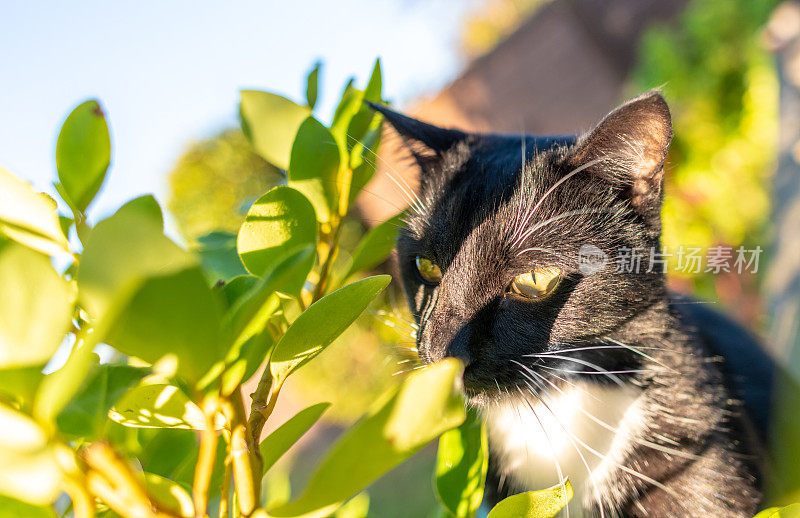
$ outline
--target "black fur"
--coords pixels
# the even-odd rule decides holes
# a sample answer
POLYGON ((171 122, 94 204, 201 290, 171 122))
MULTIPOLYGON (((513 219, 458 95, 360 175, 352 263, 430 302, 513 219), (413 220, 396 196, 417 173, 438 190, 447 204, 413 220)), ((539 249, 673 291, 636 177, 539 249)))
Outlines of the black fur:
MULTIPOLYGON (((623 346, 570 352, 568 356, 609 371, 633 371, 616 376, 617 380, 640 387, 649 412, 643 440, 684 451, 683 457, 635 444, 622 464, 656 481, 657 485, 618 469, 613 479, 614 489, 601 503, 606 516, 688 517, 752 517, 760 498, 757 450, 747 434, 749 419, 736 397, 753 407, 750 413, 763 439, 770 385, 770 363, 751 340, 711 310, 668 294, 662 272, 648 271, 649 257, 643 257, 639 272, 617 272, 612 260, 599 272, 584 275, 579 264, 579 247, 591 243, 613 259, 621 248, 659 249, 662 170, 672 132, 668 107, 660 94, 652 92, 627 103, 608 115, 595 129, 580 138, 482 135, 438 128, 375 105, 405 141, 421 168, 419 197, 397 242, 404 287, 419 327, 417 339, 421 359, 427 363, 452 355, 465 361, 464 385, 469 401, 482 406, 505 396, 506 391, 530 385, 517 361, 558 385, 551 368, 585 372, 560 375, 599 383, 613 383, 615 378, 577 369, 574 361, 534 358, 526 355, 619 343, 645 350, 652 360, 623 346), (561 267, 566 277, 551 297, 536 303, 507 295, 513 277, 542 265, 561 267), (434 260, 442 268, 443 280, 435 287, 422 282, 414 265, 418 254, 434 260), (748 364, 718 358, 745 353, 748 364)), ((493 463, 487 495, 491 503, 504 496, 497 475, 504 468, 493 463)))

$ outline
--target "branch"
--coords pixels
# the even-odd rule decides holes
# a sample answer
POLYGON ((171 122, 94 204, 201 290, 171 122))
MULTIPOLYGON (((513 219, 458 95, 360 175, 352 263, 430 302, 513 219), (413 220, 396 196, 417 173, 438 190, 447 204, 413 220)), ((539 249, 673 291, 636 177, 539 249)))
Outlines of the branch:
POLYGON ((216 403, 207 400, 203 406, 206 422, 205 429, 201 431, 198 458, 193 482, 192 493, 196 517, 207 517, 208 494, 214 467, 218 440, 214 417, 217 407, 216 403))

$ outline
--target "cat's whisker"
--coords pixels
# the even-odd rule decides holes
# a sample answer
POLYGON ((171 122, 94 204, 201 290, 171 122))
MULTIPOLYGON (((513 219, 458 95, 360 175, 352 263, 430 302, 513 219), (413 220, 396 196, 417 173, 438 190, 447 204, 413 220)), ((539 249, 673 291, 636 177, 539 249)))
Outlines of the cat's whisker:
MULTIPOLYGON (((556 467, 557 475, 558 476, 563 497, 564 506, 567 518, 569 518, 570 512, 566 495, 565 478, 560 464, 557 457, 553 456, 553 460, 556 467)), ((546 428, 543 424, 538 415, 533 407, 529 405, 533 414, 544 434, 550 448, 552 451, 554 448, 553 443, 549 436, 546 428)), ((517 389, 524 402, 527 401, 524 394, 520 388, 517 389)), ((518 408, 517 410, 515 405, 515 407, 521 423, 522 422, 522 418, 518 408)))
MULTIPOLYGON (((604 512, 599 492, 596 481, 592 476, 592 472, 583 454, 572 439, 571 435, 558 417, 550 408, 544 400, 528 381, 524 380, 529 392, 541 402, 552 416, 556 422, 567 434, 568 439, 578 455, 586 469, 589 480, 591 480, 594 490, 594 495, 597 502, 601 518, 604 518, 604 512)), ((536 415, 535 409, 520 390, 523 399, 528 405, 532 412, 536 415)), ((541 389, 543 387, 537 383, 531 378, 526 375, 524 371, 522 373, 523 377, 528 379, 541 389)), ((515 362, 526 370, 530 370, 522 364, 515 362)), ((547 436, 546 430, 542 427, 545 434, 547 436)), ((539 425, 542 426, 541 420, 539 425)))
POLYGON ((396 376, 409 373, 426 367, 426 366, 427 365, 424 364, 417 366, 410 369, 403 370, 393 373, 392 376, 396 376))
POLYGON ((571 216, 598 213, 607 213, 611 212, 609 209, 595 208, 593 209, 581 209, 569 211, 550 218, 539 223, 538 223, 519 236, 515 244, 521 244, 538 230, 548 225, 567 217, 571 216))
MULTIPOLYGON (((654 443, 641 438, 631 437, 633 441, 643 446, 651 448, 662 452, 691 460, 697 460, 701 458, 700 456, 654 443)), ((593 421, 615 434, 619 432, 619 428, 613 426, 595 416, 579 405, 577 409, 583 414, 593 421)), ((511 360, 522 367, 529 373, 539 378, 548 384, 560 394, 564 394, 563 390, 545 377, 539 374, 516 361, 511 360)), ((663 436, 659 436, 662 440, 673 443, 675 446, 679 446, 678 442, 670 440, 663 436)), ((716 473, 713 469, 709 471, 716 473)))
MULTIPOLYGON (((525 219, 525 225, 529 222, 538 209, 542 204, 552 193, 556 189, 562 184, 577 174, 597 164, 607 160, 607 157, 602 157, 590 161, 578 167, 577 167, 557 181, 542 195, 529 213, 525 219)), ((518 246, 521 240, 518 238, 514 245, 514 247, 518 246)))
POLYGON ((668 370, 676 374, 678 371, 666 365, 662 362, 643 352, 636 347, 625 344, 615 339, 608 337, 604 337, 603 340, 611 342, 639 355, 668 370))
MULTIPOLYGON (((363 146, 364 150, 368 151, 387 168, 386 173, 389 178, 407 195, 411 206, 421 216, 425 214, 424 205, 413 189, 397 171, 384 159, 368 146, 358 139, 346 132, 345 133, 346 138, 363 146), (406 189, 399 183, 395 177, 399 178, 405 185, 406 189)), ((370 165, 376 165, 375 161, 370 165)))
MULTIPOLYGON (((606 376, 623 388, 625 386, 624 382, 613 372, 610 372, 595 364, 582 359, 569 357, 558 355, 549 355, 548 358, 552 358, 559 359, 576 363, 595 369, 594 373, 607 375, 606 376)), ((537 354, 526 355, 526 357, 532 357, 536 358, 541 357, 537 354)), ((566 371, 560 370, 564 372, 566 371)))
MULTIPOLYGON (((545 351, 537 354, 540 356, 546 356, 554 354, 559 354, 575 352, 609 349, 626 349, 634 346, 623 347, 616 345, 599 345, 595 346, 591 346, 559 349, 554 351, 545 351)), ((670 351, 670 349, 661 347, 654 347, 650 346, 642 347, 637 346, 636 349, 653 350, 659 350, 670 351)))
POLYGON ((542 365, 541 368, 565 373, 574 374, 599 375, 610 375, 615 374, 617 375, 650 372, 646 369, 637 369, 617 370, 607 371, 609 370, 599 371, 584 371, 564 369, 547 366, 542 365))
POLYGON ((604 455, 586 444, 565 428, 565 432, 569 435, 582 446, 602 460, 607 460, 618 468, 630 474, 663 490, 678 499, 679 495, 673 490, 667 487, 654 479, 636 471, 631 468, 615 462, 608 458, 608 455, 604 455))

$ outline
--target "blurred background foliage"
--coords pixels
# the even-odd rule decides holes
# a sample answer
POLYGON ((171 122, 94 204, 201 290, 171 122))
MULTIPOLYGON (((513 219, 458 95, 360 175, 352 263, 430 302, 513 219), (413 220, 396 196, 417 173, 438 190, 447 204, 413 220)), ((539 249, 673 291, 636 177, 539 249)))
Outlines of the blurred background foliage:
MULTIPOLYGON (((773 0, 693 0, 687 6, 675 27, 655 27, 645 33, 639 51, 639 62, 632 79, 632 93, 661 85, 672 107, 674 133, 667 170, 666 193, 663 212, 664 221, 663 242, 668 254, 680 245, 706 247, 718 245, 752 248, 766 243, 769 217, 770 179, 776 163, 778 119, 778 81, 773 57, 763 44, 761 32, 777 2, 773 0)), ((720 300, 732 307, 734 303, 717 284, 719 276, 676 273, 684 277, 684 287, 705 298, 720 300)), ((743 285, 739 291, 754 293, 756 285, 743 285)))
POLYGON ((168 209, 175 219, 177 230, 189 244, 214 231, 237 232, 243 221, 247 209, 255 199, 280 181, 282 175, 277 169, 254 152, 250 143, 238 127, 223 131, 207 139, 190 144, 177 161, 168 177, 169 185, 168 209))

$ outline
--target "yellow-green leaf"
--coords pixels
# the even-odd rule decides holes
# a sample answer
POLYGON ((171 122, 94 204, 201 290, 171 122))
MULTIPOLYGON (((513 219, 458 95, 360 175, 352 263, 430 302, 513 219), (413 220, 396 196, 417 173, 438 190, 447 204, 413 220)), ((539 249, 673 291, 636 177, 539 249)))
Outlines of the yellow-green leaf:
POLYGON ((289 449, 293 445, 314 425, 325 411, 330 407, 330 403, 319 403, 310 406, 300 411, 271 433, 261 442, 259 448, 263 464, 263 472, 266 473, 289 449))
POLYGON ((337 213, 339 193, 342 187, 338 183, 340 160, 339 150, 336 141, 330 131, 313 117, 308 117, 299 127, 292 147, 288 173, 289 184, 304 194, 313 204, 319 222, 326 222, 330 220, 332 213, 337 213))
POLYGON ((15 177, 11 173, 0 167, 0 235, 4 235, 24 245, 49 255, 69 253, 68 243, 62 231, 56 210, 56 206, 52 199, 34 191, 30 184, 15 177))
POLYGON ((81 104, 73 110, 64 123, 59 134, 56 149, 56 161, 62 194, 67 202, 81 212, 85 211, 99 190, 105 178, 111 157, 110 138, 104 112, 96 100, 90 100, 81 104))
POLYGON ((379 275, 360 280, 343 287, 317 301, 299 315, 274 348, 269 367, 275 379, 282 381, 293 371, 316 356, 346 329, 366 308, 369 304, 388 284, 391 278, 387 275, 379 275))
POLYGON ((148 492, 161 506, 184 518, 191 518, 194 514, 194 508, 191 496, 182 486, 159 475, 151 473, 144 473, 145 484, 148 492))
POLYGON ((238 235, 237 246, 238 252, 246 268, 255 275, 261 276, 272 269, 280 258, 290 250, 309 245, 316 247, 317 231, 316 215, 312 204, 302 193, 290 187, 280 186, 271 190, 259 198, 250 208, 238 235))
POLYGON ((397 390, 380 399, 369 413, 344 434, 331 449, 297 500, 268 511, 271 517, 322 517, 334 512, 343 502, 420 449, 443 432, 461 424, 465 415, 460 383, 463 366, 458 360, 450 358, 421 370, 409 376, 397 390))
POLYGON ((526 492, 510 496, 500 502, 490 511, 488 518, 554 518, 573 496, 573 489, 569 481, 565 479, 564 483, 543 490, 526 492))
POLYGON ((359 243, 353 253, 351 264, 343 278, 345 279, 357 272, 370 270, 384 261, 390 254, 394 247, 399 229, 402 224, 402 220, 404 213, 400 213, 369 230, 359 243))
POLYGON ((301 106, 286 98, 278 95, 262 91, 244 90, 241 94, 240 112, 242 120, 242 129, 253 145, 257 153, 270 163, 284 170, 288 168, 292 144, 300 124, 311 114, 311 108, 307 106, 301 106))
MULTIPOLYGON (((139 428, 172 428, 202 430, 206 429, 206 421, 201 409, 195 404, 176 386, 164 384, 144 384, 135 387, 128 391, 114 406, 109 412, 109 416, 112 420, 125 426, 139 428)), ((221 418, 215 425, 218 430, 222 424, 221 418)))
POLYGON ((439 439, 437 459, 435 485, 438 498, 451 514, 458 518, 474 517, 482 501, 488 464, 488 442, 485 429, 481 420, 475 411, 471 409, 465 422, 460 426, 444 433, 439 439))
POLYGON ((800 518, 800 503, 796 503, 785 507, 771 507, 760 512, 753 518, 800 518))
POLYGON ((0 248, 0 369, 45 364, 60 345, 71 324, 75 295, 73 287, 55 271, 48 258, 23 246, 12 244, 0 248))

